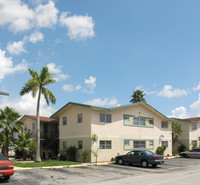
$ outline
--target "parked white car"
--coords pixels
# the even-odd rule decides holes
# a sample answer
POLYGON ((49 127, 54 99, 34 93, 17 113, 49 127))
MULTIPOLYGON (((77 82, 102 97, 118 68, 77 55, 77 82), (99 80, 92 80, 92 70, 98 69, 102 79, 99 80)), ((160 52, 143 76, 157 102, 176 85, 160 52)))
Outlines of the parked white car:
POLYGON ((186 157, 199 157, 200 159, 200 148, 195 148, 189 151, 185 151, 180 153, 181 156, 186 157))

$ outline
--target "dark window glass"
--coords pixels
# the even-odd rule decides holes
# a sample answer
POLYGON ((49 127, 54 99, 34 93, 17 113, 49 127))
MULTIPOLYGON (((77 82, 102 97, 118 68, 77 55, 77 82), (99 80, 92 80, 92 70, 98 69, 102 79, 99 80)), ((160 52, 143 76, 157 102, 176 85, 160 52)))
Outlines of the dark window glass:
POLYGON ((63 117, 62 124, 63 125, 67 125, 67 117, 63 117))
POLYGON ((82 123, 82 114, 78 114, 77 119, 78 117, 78 123, 82 123))
POLYGON ((0 161, 6 161, 8 159, 4 158, 6 157, 1 154, 0 155, 0 161))

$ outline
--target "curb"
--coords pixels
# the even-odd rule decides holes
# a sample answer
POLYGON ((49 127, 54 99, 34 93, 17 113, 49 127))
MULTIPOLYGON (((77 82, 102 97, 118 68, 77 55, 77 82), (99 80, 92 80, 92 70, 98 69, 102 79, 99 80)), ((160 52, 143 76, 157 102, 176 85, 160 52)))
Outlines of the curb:
POLYGON ((64 167, 62 166, 49 166, 45 167, 41 167, 41 169, 59 169, 64 167))
POLYGON ((182 156, 171 156, 167 157, 164 157, 164 159, 171 159, 180 158, 182 156))
POLYGON ((95 165, 97 166, 108 165, 110 164, 108 163, 96 163, 95 165))
POLYGON ((25 168, 21 167, 14 167, 14 171, 23 170, 39 169, 55 169, 70 168, 82 167, 93 166, 103 166, 111 164, 109 163, 88 163, 86 164, 75 165, 59 166, 54 166, 38 167, 31 167, 33 168, 26 167, 28 168, 24 167, 25 168))
POLYGON ((34 168, 26 168, 18 167, 14 167, 14 171, 25 170, 29 170, 34 168))

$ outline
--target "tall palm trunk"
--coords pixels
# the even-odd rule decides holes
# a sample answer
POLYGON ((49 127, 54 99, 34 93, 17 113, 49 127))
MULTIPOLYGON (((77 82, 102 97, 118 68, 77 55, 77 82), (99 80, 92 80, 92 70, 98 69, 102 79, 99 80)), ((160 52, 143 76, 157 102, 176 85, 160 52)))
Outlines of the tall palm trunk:
POLYGON ((36 113, 37 111, 36 115, 37 119, 37 145, 36 156, 36 160, 35 158, 36 162, 41 162, 40 151, 40 120, 39 115, 40 107, 40 103, 41 91, 41 87, 39 90, 38 100, 37 104, 37 108, 36 113))

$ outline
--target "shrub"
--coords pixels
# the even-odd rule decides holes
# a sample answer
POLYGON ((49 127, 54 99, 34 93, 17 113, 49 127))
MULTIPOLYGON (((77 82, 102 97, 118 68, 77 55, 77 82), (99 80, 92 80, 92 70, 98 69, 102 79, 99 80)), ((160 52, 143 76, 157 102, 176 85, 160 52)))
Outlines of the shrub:
POLYGON ((178 151, 179 153, 187 150, 187 146, 185 144, 181 144, 178 148, 178 151))
POLYGON ((14 152, 15 150, 15 159, 20 159, 22 155, 22 153, 23 152, 19 151, 19 149, 15 148, 14 152))
POLYGON ((68 147, 66 151, 67 157, 69 160, 70 161, 76 161, 77 149, 75 146, 70 146, 69 149, 68 147))
POLYGON ((67 159, 67 155, 65 153, 61 153, 59 159, 62 161, 66 161, 67 159))
POLYGON ((164 146, 159 146, 156 150, 156 154, 161 155, 163 155, 167 147, 166 145, 162 145, 164 146))
POLYGON ((82 149, 82 153, 80 154, 82 154, 82 158, 83 162, 88 162, 89 161, 89 157, 90 153, 87 149, 82 149))

